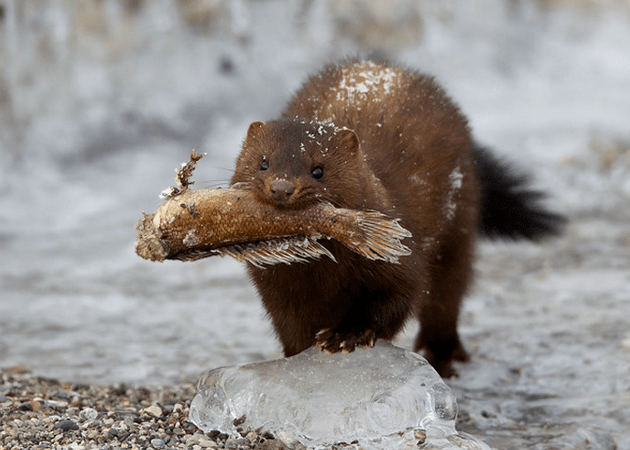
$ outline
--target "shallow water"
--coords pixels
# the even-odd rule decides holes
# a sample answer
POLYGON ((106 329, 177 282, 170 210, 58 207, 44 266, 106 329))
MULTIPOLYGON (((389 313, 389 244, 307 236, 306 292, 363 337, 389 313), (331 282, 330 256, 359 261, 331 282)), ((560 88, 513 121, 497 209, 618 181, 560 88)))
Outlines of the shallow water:
MULTIPOLYGON (((241 265, 228 259, 212 258, 193 263, 150 263, 134 255, 135 225, 141 210, 153 211, 159 203, 158 194, 173 182, 174 170, 193 148, 209 153, 195 172, 196 187, 225 186, 249 121, 273 117, 308 72, 330 59, 363 49, 357 39, 326 22, 324 6, 286 6, 284 2, 230 3, 230 8, 215 11, 218 22, 203 30, 186 23, 172 2, 150 3, 133 12, 112 1, 101 14, 74 11, 73 1, 38 9, 29 1, 7 1, 0 25, 0 189, 0 365, 25 364, 41 375, 90 382, 172 383, 195 380, 203 371, 223 365, 270 359, 281 356, 271 328, 241 265), (90 14, 107 18, 96 30, 90 14)), ((501 1, 448 2, 452 6, 423 10, 423 41, 412 46, 387 42, 386 52, 394 59, 435 73, 468 115, 477 138, 534 173, 536 186, 553 193, 548 203, 571 219, 563 237, 538 244, 483 243, 478 251, 477 280, 465 304, 460 328, 472 362, 459 366, 460 377, 449 381, 460 403, 460 429, 471 432, 497 448, 614 448, 630 448, 630 307, 630 85, 630 20, 624 12, 606 10, 594 15, 568 9, 540 10, 526 2, 513 2, 513 9, 505 9, 501 1)), ((417 326, 411 324, 397 343, 410 347, 417 326)))

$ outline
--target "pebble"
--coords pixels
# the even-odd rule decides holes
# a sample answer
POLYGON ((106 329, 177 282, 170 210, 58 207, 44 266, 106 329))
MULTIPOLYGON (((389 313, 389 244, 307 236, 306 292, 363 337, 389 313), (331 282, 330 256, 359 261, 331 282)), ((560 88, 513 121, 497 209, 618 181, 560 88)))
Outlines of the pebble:
POLYGON ((151 405, 150 407, 144 409, 143 412, 144 412, 154 417, 160 417, 162 414, 162 410, 159 406, 155 405, 151 405))
POLYGON ((21 367, 0 369, 0 449, 22 450, 27 449, 47 449, 91 450, 102 449, 152 450, 206 449, 263 450, 299 450, 298 446, 290 449, 268 432, 247 430, 236 436, 228 436, 219 432, 203 433, 187 420, 191 400, 196 392, 193 384, 170 386, 133 387, 121 384, 100 386, 96 385, 65 383, 57 380, 35 376, 21 367))
POLYGON ((79 413, 79 417, 85 420, 95 420, 98 416, 98 412, 94 409, 89 407, 86 407, 79 413))
POLYGON ((72 420, 70 419, 65 419, 60 421, 53 427, 56 429, 60 429, 63 431, 78 430, 79 428, 78 424, 72 420))

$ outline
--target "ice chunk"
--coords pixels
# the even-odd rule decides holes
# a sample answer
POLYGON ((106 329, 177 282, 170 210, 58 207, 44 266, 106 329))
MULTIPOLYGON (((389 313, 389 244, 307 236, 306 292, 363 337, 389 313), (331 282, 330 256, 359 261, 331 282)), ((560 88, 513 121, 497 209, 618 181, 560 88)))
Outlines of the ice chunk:
POLYGON ((419 441, 425 441, 422 448, 441 449, 490 449, 486 445, 467 435, 458 434, 455 429, 457 410, 456 400, 448 387, 423 357, 383 341, 378 341, 374 348, 357 350, 350 354, 327 354, 314 347, 292 357, 267 362, 215 369, 209 372, 199 381, 197 394, 191 403, 189 419, 205 433, 215 429, 235 436, 238 427, 270 431, 289 445, 299 442, 310 448, 322 448, 337 443, 357 443, 365 450, 415 447, 419 441))

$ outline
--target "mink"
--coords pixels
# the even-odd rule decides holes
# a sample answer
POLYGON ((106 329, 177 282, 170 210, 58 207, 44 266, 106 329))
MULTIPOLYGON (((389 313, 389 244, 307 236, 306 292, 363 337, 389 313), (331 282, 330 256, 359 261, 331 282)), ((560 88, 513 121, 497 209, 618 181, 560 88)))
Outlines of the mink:
POLYGON ((326 67, 306 81, 277 120, 250 124, 230 183, 246 182, 259 201, 282 210, 304 208, 318 202, 328 202, 337 207, 379 211, 398 220, 413 236, 403 241, 412 251, 397 263, 367 260, 333 240, 321 240, 336 259, 323 258, 307 263, 273 265, 262 268, 251 265, 247 267, 287 357, 316 344, 326 352, 352 352, 356 346, 370 347, 376 339, 392 340, 413 315, 421 324, 414 346, 444 377, 453 374, 452 362, 469 360, 460 338, 457 327, 462 299, 471 283, 475 244, 479 236, 535 239, 560 232, 564 218, 541 207, 541 194, 528 188, 528 180, 473 141, 466 117, 432 77, 386 62, 366 60, 353 60, 326 67))

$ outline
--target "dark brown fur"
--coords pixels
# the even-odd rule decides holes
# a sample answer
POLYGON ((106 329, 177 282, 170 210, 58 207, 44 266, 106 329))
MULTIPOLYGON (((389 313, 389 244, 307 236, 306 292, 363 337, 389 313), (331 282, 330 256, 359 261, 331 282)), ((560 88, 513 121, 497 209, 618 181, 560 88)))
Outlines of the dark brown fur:
POLYGON ((394 66, 368 61, 354 61, 343 65, 330 66, 307 82, 292 100, 278 121, 252 123, 248 131, 232 182, 252 182, 258 198, 279 208, 300 208, 318 201, 327 201, 339 207, 377 210, 401 220, 401 225, 413 234, 403 242, 413 251, 397 264, 366 260, 333 241, 324 241, 324 245, 334 254, 337 262, 325 258, 305 264, 277 265, 262 269, 249 265, 249 273, 260 294, 287 356, 295 354, 316 343, 328 352, 351 351, 355 345, 370 345, 374 339, 393 339, 411 315, 415 315, 421 323, 414 349, 421 351, 442 375, 450 374, 452 360, 464 361, 468 358, 458 335, 457 324, 461 301, 471 281, 474 244, 479 230, 481 189, 475 165, 475 149, 465 117, 432 78, 394 66))

